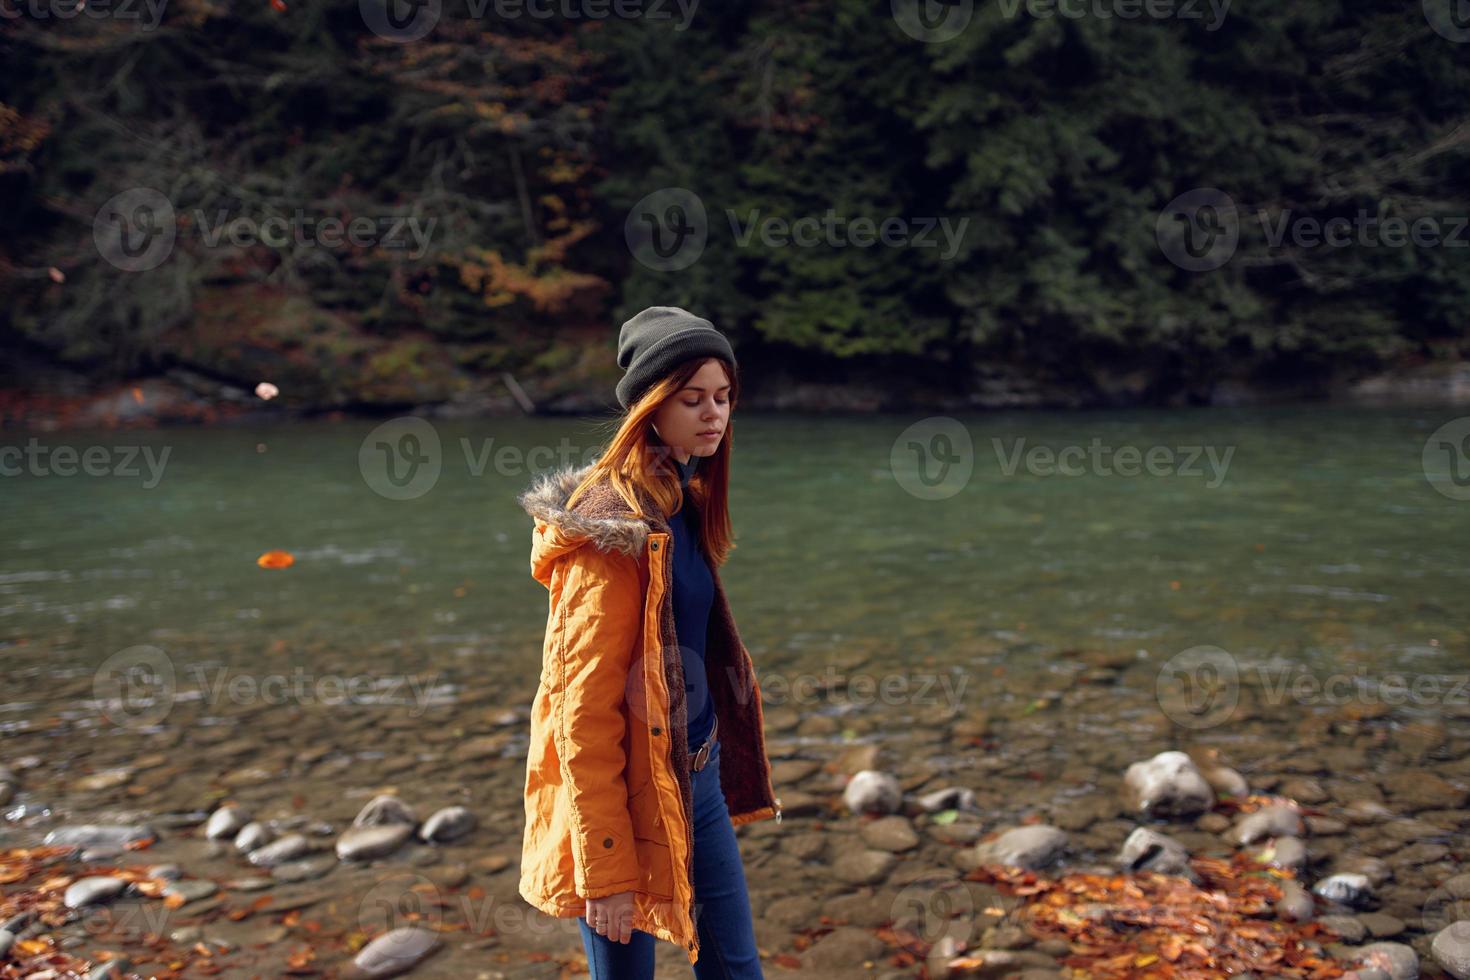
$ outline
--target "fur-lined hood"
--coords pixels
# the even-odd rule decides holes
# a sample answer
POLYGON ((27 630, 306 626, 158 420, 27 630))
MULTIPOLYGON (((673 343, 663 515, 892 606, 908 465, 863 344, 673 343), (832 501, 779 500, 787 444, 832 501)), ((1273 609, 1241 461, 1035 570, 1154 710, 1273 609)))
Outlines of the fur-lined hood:
POLYGON ((605 552, 616 551, 636 558, 643 553, 650 531, 672 531, 667 521, 657 516, 641 516, 628 506, 611 483, 605 480, 591 487, 570 510, 566 504, 574 490, 594 464, 566 466, 542 475, 517 498, 520 505, 536 522, 531 560, 533 576, 545 585, 549 580, 550 565, 563 554, 589 543, 605 552))

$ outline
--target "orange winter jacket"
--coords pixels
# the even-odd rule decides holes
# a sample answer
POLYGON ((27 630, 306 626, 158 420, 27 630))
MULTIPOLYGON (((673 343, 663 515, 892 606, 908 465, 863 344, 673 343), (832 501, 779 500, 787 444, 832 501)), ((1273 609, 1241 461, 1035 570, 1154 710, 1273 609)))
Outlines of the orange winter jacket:
MULTIPOLYGON (((552 917, 582 917, 587 899, 634 891, 633 927, 684 947, 692 964, 698 957, 693 878, 692 794, 684 678, 672 607, 672 530, 651 499, 642 502, 643 517, 633 512, 606 479, 589 489, 570 510, 566 502, 588 468, 567 467, 541 477, 517 499, 535 520, 530 563, 533 577, 549 589, 550 599, 540 678, 532 707, 524 800, 526 817, 518 892, 528 902, 552 917)), ((715 595, 710 618, 705 664, 721 742, 720 784, 735 826, 781 815, 765 749, 761 696, 750 655, 741 642, 718 573, 714 572, 715 595)))

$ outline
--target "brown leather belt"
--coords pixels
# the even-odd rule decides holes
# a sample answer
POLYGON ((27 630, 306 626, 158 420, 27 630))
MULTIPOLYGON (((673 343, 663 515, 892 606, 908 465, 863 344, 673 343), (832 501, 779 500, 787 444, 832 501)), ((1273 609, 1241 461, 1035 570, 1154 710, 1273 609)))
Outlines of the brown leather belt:
POLYGON ((692 771, 700 771, 706 764, 715 742, 718 724, 717 716, 708 736, 693 757, 692 771))

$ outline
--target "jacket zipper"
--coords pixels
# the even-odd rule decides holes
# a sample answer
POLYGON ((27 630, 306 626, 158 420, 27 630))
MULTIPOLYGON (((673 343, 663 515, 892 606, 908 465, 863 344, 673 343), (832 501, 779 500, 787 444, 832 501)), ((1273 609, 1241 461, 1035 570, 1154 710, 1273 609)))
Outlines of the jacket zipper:
MULTIPOLYGON (((693 812, 685 814, 686 846, 685 877, 691 897, 688 912, 693 933, 697 938, 696 906, 697 902, 694 895, 693 856, 694 841, 692 831, 693 812)), ((664 614, 664 608, 672 602, 672 566, 668 559, 668 551, 665 547, 662 562, 664 593, 660 598, 660 617, 664 614)), ((670 768, 674 769, 672 757, 672 745, 673 733, 671 732, 667 752, 670 768)), ((682 811, 683 805, 683 797, 681 792, 680 805, 682 811)), ((666 542, 671 540, 671 535, 665 535, 666 542)), ((692 780, 691 776, 686 772, 685 777, 692 780)))

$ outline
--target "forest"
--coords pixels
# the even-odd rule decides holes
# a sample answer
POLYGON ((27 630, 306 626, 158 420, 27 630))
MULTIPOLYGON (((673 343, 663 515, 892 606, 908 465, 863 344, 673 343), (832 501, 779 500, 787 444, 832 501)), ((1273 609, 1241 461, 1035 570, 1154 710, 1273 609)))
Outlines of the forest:
POLYGON ((617 324, 647 304, 683 305, 728 331, 747 365, 779 365, 810 379, 899 378, 961 392, 997 375, 1075 393, 1080 400, 1198 403, 1224 382, 1270 389, 1465 357, 1470 246, 1470 31, 1431 4, 1367 3, 964 2, 941 8, 869 2, 547 3, 542 0, 389 0, 153 0, 145 2, 11 1, 0 39, 1 344, 67 365, 102 383, 180 368, 248 388, 266 379, 303 405, 388 406, 449 400, 510 373, 540 397, 611 384, 617 324))

